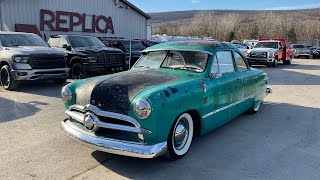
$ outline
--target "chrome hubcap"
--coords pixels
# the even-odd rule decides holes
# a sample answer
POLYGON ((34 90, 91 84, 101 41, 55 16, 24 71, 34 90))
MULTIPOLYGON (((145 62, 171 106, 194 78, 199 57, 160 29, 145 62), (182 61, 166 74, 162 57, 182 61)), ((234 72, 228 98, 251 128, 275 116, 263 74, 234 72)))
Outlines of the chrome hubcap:
POLYGON ((181 119, 177 124, 177 125, 174 132, 174 147, 179 150, 183 148, 185 145, 188 139, 189 129, 188 124, 186 119, 181 119))

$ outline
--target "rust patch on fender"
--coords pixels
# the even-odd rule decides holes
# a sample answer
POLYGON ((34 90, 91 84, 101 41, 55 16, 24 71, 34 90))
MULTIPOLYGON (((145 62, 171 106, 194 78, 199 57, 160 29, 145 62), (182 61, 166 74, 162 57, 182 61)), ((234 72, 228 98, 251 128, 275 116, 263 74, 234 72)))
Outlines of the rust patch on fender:
POLYGON ((176 88, 169 87, 169 88, 173 94, 175 94, 179 92, 180 91, 176 88))
POLYGON ((164 93, 166 97, 170 97, 170 94, 168 90, 163 90, 164 93))

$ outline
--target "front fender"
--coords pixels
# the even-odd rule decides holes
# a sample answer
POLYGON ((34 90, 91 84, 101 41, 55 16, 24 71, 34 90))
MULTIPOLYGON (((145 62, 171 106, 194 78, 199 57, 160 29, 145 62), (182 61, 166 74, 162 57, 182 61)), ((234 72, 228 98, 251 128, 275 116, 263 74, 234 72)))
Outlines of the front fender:
POLYGON ((129 114, 131 116, 138 120, 142 127, 152 131, 152 134, 144 136, 146 143, 152 144, 161 142, 166 141, 171 128, 175 120, 183 113, 191 110, 196 111, 201 115, 203 110, 203 107, 206 106, 206 95, 204 82, 201 80, 194 80, 178 84, 161 88, 156 91, 150 92, 146 92, 139 96, 134 99, 129 114), (141 120, 134 114, 133 109, 133 105, 135 101, 140 98, 148 99, 151 103, 152 111, 151 116, 144 120, 141 120))

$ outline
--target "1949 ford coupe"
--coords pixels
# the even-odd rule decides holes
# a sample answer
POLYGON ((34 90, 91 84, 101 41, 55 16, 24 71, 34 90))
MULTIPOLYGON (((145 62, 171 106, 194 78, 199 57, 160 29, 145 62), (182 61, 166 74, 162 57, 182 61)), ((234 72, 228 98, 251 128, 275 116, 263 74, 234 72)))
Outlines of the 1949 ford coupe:
POLYGON ((97 150, 122 155, 143 158, 153 158, 164 155, 172 159, 179 159, 187 153, 191 145, 194 136, 205 134, 246 112, 253 113, 257 112, 267 94, 271 93, 271 89, 267 88, 267 74, 260 70, 251 68, 239 50, 231 44, 214 42, 200 41, 202 42, 190 42, 159 44, 144 50, 140 58, 130 71, 115 74, 76 81, 63 87, 61 95, 67 109, 66 114, 70 117, 62 121, 61 125, 65 132, 78 141, 97 150))

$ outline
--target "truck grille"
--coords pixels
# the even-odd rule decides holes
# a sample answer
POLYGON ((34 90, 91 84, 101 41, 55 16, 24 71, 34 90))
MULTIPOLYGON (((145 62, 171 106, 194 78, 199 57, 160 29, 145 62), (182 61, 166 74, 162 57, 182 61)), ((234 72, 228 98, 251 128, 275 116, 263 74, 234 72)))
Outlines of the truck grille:
POLYGON ((64 56, 58 55, 34 55, 30 58, 29 62, 30 66, 34 69, 50 69, 61 68, 65 68, 66 65, 66 61, 64 56))
POLYGON ((98 54, 98 59, 99 63, 102 63, 110 65, 115 64, 124 64, 125 60, 124 59, 124 55, 122 54, 113 54, 107 53, 109 54, 98 54))
POLYGON ((267 58, 267 52, 251 52, 250 55, 250 57, 255 58, 267 58))

